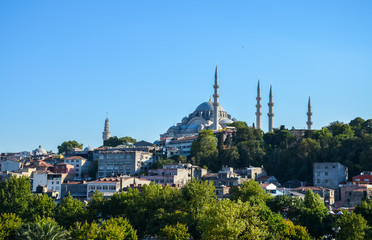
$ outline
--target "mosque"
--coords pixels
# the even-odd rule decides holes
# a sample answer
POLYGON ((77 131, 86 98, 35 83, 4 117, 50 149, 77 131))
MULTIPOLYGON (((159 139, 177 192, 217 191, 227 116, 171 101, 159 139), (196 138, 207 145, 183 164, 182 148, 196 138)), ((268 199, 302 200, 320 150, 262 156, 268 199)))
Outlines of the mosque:
POLYGON ((211 100, 202 103, 196 108, 194 112, 183 118, 181 122, 169 128, 166 133, 160 135, 160 138, 177 137, 182 137, 193 136, 202 130, 206 129, 213 130, 219 130, 225 128, 227 124, 237 121, 237 120, 227 113, 223 107, 219 103, 219 96, 218 71, 216 65, 215 75, 214 86, 213 103, 211 100))
MULTIPOLYGON (((206 129, 216 131, 226 128, 227 124, 238 121, 225 111, 225 109, 219 104, 219 95, 218 70, 216 65, 214 83, 213 88, 214 86, 213 103, 211 100, 202 103, 196 108, 194 112, 183 118, 180 123, 170 127, 164 134, 160 134, 160 139, 173 138, 179 138, 195 136, 202 130, 206 129)), ((261 101, 261 97, 260 80, 258 80, 257 93, 256 101, 257 99, 256 110, 256 128, 261 130, 261 118, 262 114, 261 109, 262 108, 261 101)), ((268 131, 273 132, 273 122, 274 114, 273 110, 274 104, 273 99, 272 86, 270 86, 269 100, 268 107, 269 105, 268 120, 268 131)), ((310 96, 308 102, 307 123, 307 130, 312 130, 312 120, 311 103, 310 96)), ((110 138, 111 134, 109 128, 109 121, 107 117, 106 118, 103 135, 103 140, 110 138)), ((306 130, 302 129, 301 134, 306 130)), ((294 132, 299 130, 293 129, 294 132)))

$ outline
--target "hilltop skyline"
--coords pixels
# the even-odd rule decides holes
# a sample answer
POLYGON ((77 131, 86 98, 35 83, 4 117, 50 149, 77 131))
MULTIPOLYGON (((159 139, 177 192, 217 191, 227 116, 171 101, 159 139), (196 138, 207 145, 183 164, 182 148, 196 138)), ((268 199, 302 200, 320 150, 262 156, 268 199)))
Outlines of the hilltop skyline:
POLYGON ((261 80, 262 128, 266 133, 268 126, 267 119, 270 82, 273 86, 274 116, 274 129, 284 125, 288 128, 306 128, 308 96, 311 95, 313 129, 318 129, 334 121, 348 122, 356 117, 372 118, 371 99, 372 77, 372 32, 372 3, 365 1, 354 3, 343 1, 330 1, 318 3, 299 3, 295 1, 276 2, 268 1, 264 3, 239 1, 228 4, 212 1, 189 1, 185 3, 168 1, 156 2, 146 1, 141 4, 129 2, 113 1, 109 3, 97 1, 81 2, 53 2, 1 1, 0 6, 0 27, 3 36, 0 40, 0 77, 2 84, 0 130, 0 152, 30 151, 41 145, 47 150, 55 150, 63 141, 74 140, 96 148, 102 144, 102 133, 107 111, 110 121, 111 136, 130 136, 139 140, 154 141, 171 126, 193 111, 201 103, 209 100, 213 93, 214 68, 218 62, 220 93, 220 103, 233 117, 250 125, 255 121, 257 79, 261 80))

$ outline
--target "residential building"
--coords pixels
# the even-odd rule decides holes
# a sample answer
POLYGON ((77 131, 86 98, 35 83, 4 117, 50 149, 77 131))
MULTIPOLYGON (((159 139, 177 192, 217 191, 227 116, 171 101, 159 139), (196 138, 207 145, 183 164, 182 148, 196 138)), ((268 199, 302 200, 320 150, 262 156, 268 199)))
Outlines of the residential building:
POLYGON ((272 195, 276 195, 277 191, 277 186, 275 184, 271 183, 262 183, 264 184, 260 184, 260 187, 265 190, 265 192, 270 194, 272 195))
POLYGON ((98 158, 98 178, 104 177, 108 177, 124 175, 128 175, 132 176, 148 169, 151 163, 153 162, 152 153, 148 152, 139 151, 107 150, 108 149, 98 152, 97 158, 98 158))
POLYGON ((280 186, 280 185, 277 179, 273 176, 261 176, 255 179, 255 180, 261 184, 268 183, 272 183, 276 185, 276 186, 280 186))
POLYGON ((315 162, 313 166, 313 178, 314 186, 320 186, 335 189, 337 189, 339 184, 341 183, 345 183, 347 181, 348 175, 348 168, 343 165, 337 162, 315 162))
POLYGON ((324 203, 326 206, 333 205, 335 202, 335 191, 334 189, 318 186, 302 186, 297 188, 293 188, 290 190, 295 191, 304 194, 309 190, 311 190, 316 194, 320 195, 320 197, 324 199, 324 203))
POLYGON ((204 181, 205 180, 213 181, 215 187, 222 186, 232 187, 233 186, 238 186, 242 184, 244 182, 249 180, 248 178, 244 177, 242 177, 236 173, 235 173, 233 168, 225 166, 216 174, 208 174, 203 177, 204 181))
POLYGON ((70 182, 66 182, 62 184, 61 189, 61 198, 63 198, 67 196, 69 194, 74 198, 81 200, 86 200, 87 198, 87 189, 88 183, 85 181, 72 181, 70 182))
POLYGON ((352 177, 352 182, 358 184, 372 184, 372 172, 368 171, 364 171, 366 172, 362 172, 360 175, 352 177))
POLYGON ((255 179, 262 176, 266 176, 266 172, 263 167, 254 167, 250 166, 250 167, 242 169, 238 169, 234 171, 239 174, 241 177, 245 177, 251 179, 255 179))
POLYGON ((64 159, 64 163, 70 164, 73 165, 74 171, 74 175, 75 179, 84 178, 82 177, 87 177, 89 170, 91 166, 92 165, 90 161, 87 161, 87 159, 80 156, 72 156, 74 157, 69 157, 64 159))
POLYGON ((19 169, 22 168, 23 164, 20 160, 14 160, 6 159, 1 162, 1 171, 14 171, 19 169))
POLYGON ((49 191, 50 190, 58 192, 58 196, 61 196, 61 185, 63 181, 65 176, 61 173, 54 173, 47 171, 36 171, 33 176, 32 187, 32 191, 36 193, 36 189, 39 185, 43 187, 47 187, 49 191))
POLYGON ((146 179, 158 184, 164 185, 179 186, 181 187, 191 180, 191 173, 189 169, 181 168, 177 166, 179 165, 166 165, 161 169, 151 169, 148 171, 148 175, 144 176, 140 176, 144 179, 146 179))
POLYGON ((364 201, 372 197, 372 185, 368 184, 355 184, 347 183, 349 184, 344 184, 340 185, 339 192, 340 190, 340 201, 336 202, 336 206, 339 207, 352 207, 363 202, 364 201))
POLYGON ((99 191, 102 192, 104 197, 110 197, 115 193, 117 193, 123 191, 123 189, 130 187, 134 187, 136 186, 141 187, 146 184, 150 184, 150 181, 142 178, 130 177, 118 177, 116 178, 102 178, 96 181, 88 182, 87 185, 87 190, 86 194, 88 201, 91 198, 95 191, 99 191))

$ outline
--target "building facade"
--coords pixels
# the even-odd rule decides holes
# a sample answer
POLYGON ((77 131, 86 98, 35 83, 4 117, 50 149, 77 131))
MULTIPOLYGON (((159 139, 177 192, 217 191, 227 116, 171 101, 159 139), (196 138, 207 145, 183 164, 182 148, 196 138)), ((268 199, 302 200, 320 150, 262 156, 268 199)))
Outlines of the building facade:
POLYGON ((343 183, 347 181, 348 175, 348 168, 341 164, 337 162, 315 162, 313 166, 313 178, 314 186, 320 186, 335 189, 337 189, 340 183, 343 183))
POLYGON ((110 177, 124 175, 132 176, 148 169, 150 165, 153 161, 153 154, 149 152, 138 151, 116 150, 105 150, 97 152, 98 166, 98 178, 106 177, 110 177))

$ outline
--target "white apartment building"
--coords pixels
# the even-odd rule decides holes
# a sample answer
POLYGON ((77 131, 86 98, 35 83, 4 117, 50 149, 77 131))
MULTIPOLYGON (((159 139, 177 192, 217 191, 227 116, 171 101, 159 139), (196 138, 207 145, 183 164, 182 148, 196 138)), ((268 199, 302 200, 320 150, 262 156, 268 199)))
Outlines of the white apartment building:
POLYGON ((61 187, 63 180, 63 174, 59 173, 54 173, 46 171, 36 171, 34 174, 33 178, 32 191, 36 193, 36 187, 40 185, 47 188, 49 190, 58 192, 58 199, 61 195, 61 187))

